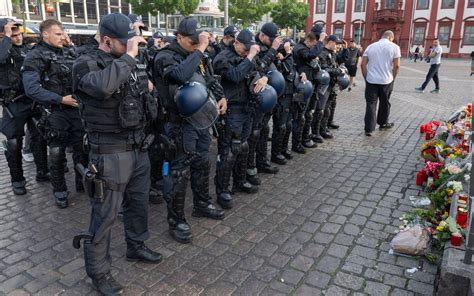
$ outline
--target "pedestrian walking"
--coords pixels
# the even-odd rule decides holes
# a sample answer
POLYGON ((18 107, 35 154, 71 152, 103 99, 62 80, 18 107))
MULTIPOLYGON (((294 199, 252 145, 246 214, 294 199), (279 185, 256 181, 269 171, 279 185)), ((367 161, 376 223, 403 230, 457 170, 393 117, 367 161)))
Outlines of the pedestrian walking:
POLYGON ((394 35, 393 31, 386 31, 379 41, 368 46, 364 53, 361 65, 362 73, 366 82, 365 96, 366 100, 365 127, 365 135, 370 137, 375 129, 376 123, 380 125, 380 129, 388 129, 393 127, 394 123, 388 123, 391 105, 389 101, 393 88, 393 84, 400 68, 400 59, 401 55, 399 46, 393 43, 394 35), (380 105, 377 113, 377 104, 380 100, 380 105))
POLYGON ((414 58, 414 62, 416 63, 420 53, 420 48, 418 45, 415 50, 414 58))
POLYGON ((361 53, 354 40, 350 40, 349 46, 347 50, 347 59, 345 63, 346 68, 347 67, 350 80, 348 91, 351 91, 352 87, 355 87, 354 79, 357 73, 357 68, 361 55, 361 53))
POLYGON ((441 62, 442 50, 441 45, 440 47, 439 42, 436 38, 433 42, 433 47, 429 54, 430 61, 431 65, 424 82, 421 87, 415 88, 415 89, 420 92, 422 93, 432 78, 435 84, 435 89, 432 90, 431 93, 439 93, 440 91, 438 72, 440 67, 441 62))

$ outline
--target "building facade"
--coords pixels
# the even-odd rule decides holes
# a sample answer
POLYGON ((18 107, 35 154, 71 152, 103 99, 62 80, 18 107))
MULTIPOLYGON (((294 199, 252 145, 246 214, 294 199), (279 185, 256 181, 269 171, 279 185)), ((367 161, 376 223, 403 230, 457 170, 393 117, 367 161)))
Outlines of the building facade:
MULTIPOLYGON (((0 0, 0 17, 12 17, 25 20, 27 26, 31 28, 33 32, 36 32, 37 26, 40 22, 48 18, 54 18, 62 22, 65 26, 66 32, 73 34, 94 34, 102 16, 115 12, 120 12, 126 14, 132 13, 133 7, 124 0, 59 0, 55 1, 41 0, 21 0, 19 6, 13 5, 11 0, 0 0)), ((218 8, 218 0, 201 0, 194 16, 199 19, 203 27, 210 28, 214 28, 218 31, 222 31, 224 24, 224 14, 218 8)), ((146 34, 151 36, 152 32, 165 29, 164 14, 152 15, 150 14, 142 16, 143 21, 151 30, 146 34)), ((183 16, 179 15, 168 15, 169 28, 172 32, 176 29, 183 16)))
POLYGON ((382 33, 387 30, 395 31, 395 42, 401 47, 402 55, 406 55, 413 46, 422 45, 427 51, 434 39, 438 38, 446 56, 453 57, 467 57, 474 49, 474 0, 343 0, 309 0, 310 11, 307 23, 307 29, 316 23, 324 25, 328 33, 335 34, 347 40, 354 39, 365 48, 371 43, 379 39, 382 33))

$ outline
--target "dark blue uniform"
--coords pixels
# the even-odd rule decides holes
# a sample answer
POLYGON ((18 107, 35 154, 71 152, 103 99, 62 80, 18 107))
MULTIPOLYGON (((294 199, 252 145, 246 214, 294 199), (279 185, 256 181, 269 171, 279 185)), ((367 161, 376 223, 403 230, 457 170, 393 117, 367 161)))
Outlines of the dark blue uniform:
POLYGON ((323 49, 323 43, 320 41, 312 48, 307 47, 305 43, 302 41, 296 45, 293 51, 296 68, 299 73, 305 73, 308 79, 313 83, 314 87, 313 95, 306 106, 303 105, 299 102, 294 102, 293 109, 294 107, 293 128, 292 149, 297 152, 304 152, 302 145, 308 148, 312 148, 316 147, 315 143, 312 140, 310 131, 313 120, 315 110, 318 99, 318 95, 316 89, 317 85, 315 78, 318 71, 317 65, 318 63, 316 59, 323 49))
POLYGON ((12 185, 15 194, 26 194, 25 186, 26 182, 23 175, 22 160, 22 147, 24 132, 24 128, 26 123, 31 134, 31 138, 34 145, 32 145, 32 151, 37 170, 37 175, 36 179, 39 181, 45 181, 49 180, 48 174, 46 142, 37 130, 36 125, 41 116, 41 111, 34 105, 32 100, 25 96, 20 70, 28 50, 27 46, 14 46, 10 37, 4 37, 0 42, 0 98, 3 102, 3 117, 1 123, 1 131, 7 138, 6 144, 7 148, 7 160, 10 171, 12 185))
POLYGON ((192 236, 184 215, 184 205, 188 179, 190 176, 193 195, 194 208, 193 215, 198 216, 204 216, 216 219, 222 219, 224 213, 213 206, 209 192, 209 176, 210 172, 209 149, 211 139, 208 129, 198 129, 182 118, 174 101, 174 96, 177 88, 188 81, 197 81, 206 85, 206 76, 210 74, 209 63, 204 63, 204 54, 197 50, 189 55, 175 40, 171 44, 156 55, 154 67, 154 80, 158 95, 166 111, 165 118, 164 133, 176 148, 175 156, 169 157, 169 174, 164 177, 164 197, 168 205, 168 221, 170 228, 170 234, 177 240, 184 243, 191 242, 192 236))
POLYGON ((233 47, 225 49, 217 55, 213 63, 216 74, 221 75, 222 79, 222 83, 228 103, 228 108, 226 114, 221 119, 222 126, 219 132, 219 151, 216 169, 216 190, 218 203, 224 208, 230 208, 233 206, 230 188, 230 178, 233 170, 233 192, 242 191, 249 192, 256 192, 256 186, 255 188, 246 180, 247 164, 249 149, 248 141, 252 128, 253 113, 255 112, 255 106, 252 105, 251 83, 257 74, 255 67, 255 63, 247 58, 239 56, 233 47))
MULTIPOLYGON (((42 41, 26 56, 22 69, 25 94, 45 107, 47 113, 46 132, 50 155, 50 170, 54 196, 58 207, 63 208, 68 207, 68 193, 64 173, 65 152, 66 146, 73 146, 73 164, 81 163, 87 165, 87 155, 83 150, 82 141, 85 134, 78 108, 61 104, 62 96, 72 95, 72 64, 75 58, 68 49, 56 48, 42 41)), ((80 175, 76 173, 76 191, 83 191, 80 175)))

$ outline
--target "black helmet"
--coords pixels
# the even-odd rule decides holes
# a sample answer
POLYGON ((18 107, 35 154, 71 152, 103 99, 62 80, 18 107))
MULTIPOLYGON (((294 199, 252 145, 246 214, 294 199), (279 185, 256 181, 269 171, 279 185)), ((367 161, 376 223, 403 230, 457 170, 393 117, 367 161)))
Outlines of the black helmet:
POLYGON ((175 102, 180 113, 184 118, 186 120, 198 129, 205 129, 210 127, 218 117, 219 114, 217 104, 215 100, 208 92, 206 86, 199 82, 191 81, 184 84, 177 89, 175 95, 175 102))
POLYGON ((321 69, 317 72, 316 76, 316 80, 319 85, 329 85, 331 78, 329 74, 326 70, 322 69, 321 69))
POLYGON ((308 80, 304 81, 300 81, 298 85, 297 86, 297 92, 298 92, 302 93, 305 101, 306 102, 311 98, 313 91, 313 87, 312 83, 308 80))
POLYGON ((278 97, 277 93, 274 88, 270 85, 268 85, 260 92, 255 94, 256 97, 260 107, 260 111, 263 113, 267 113, 271 111, 273 109, 277 102, 278 97))
POLYGON ((276 92, 278 97, 282 95, 285 91, 285 79, 281 72, 280 72, 276 70, 272 70, 266 73, 266 75, 269 79, 268 84, 272 86, 276 92))
POLYGON ((350 80, 348 75, 346 74, 343 75, 338 77, 337 83, 338 83, 340 90, 344 90, 349 87, 350 83, 350 80))

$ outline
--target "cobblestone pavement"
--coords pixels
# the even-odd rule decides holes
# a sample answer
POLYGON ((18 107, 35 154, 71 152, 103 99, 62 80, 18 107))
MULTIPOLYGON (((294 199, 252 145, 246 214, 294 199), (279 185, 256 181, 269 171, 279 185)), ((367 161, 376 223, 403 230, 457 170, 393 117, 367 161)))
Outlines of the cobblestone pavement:
MULTIPOLYGON (((228 295, 275 295, 286 294, 307 295, 389 295, 432 294, 436 267, 423 260, 388 255, 389 243, 399 225, 398 216, 411 209, 407 196, 419 194, 419 188, 415 186, 414 174, 421 166, 418 148, 423 141, 418 132, 419 125, 433 118, 444 118, 474 95, 473 80, 468 77, 469 61, 444 62, 441 68, 442 94, 436 95, 414 93, 413 88, 420 85, 428 68, 427 64, 404 61, 392 100, 392 120, 397 124, 391 131, 377 131, 369 138, 363 135, 363 116, 365 108, 362 80, 353 92, 340 95, 336 118, 342 126, 335 138, 303 156, 298 155, 275 176, 264 175, 260 192, 255 195, 236 195, 236 207, 228 212, 223 221, 192 218, 189 201, 187 213, 195 238, 192 244, 182 245, 175 242, 168 236, 164 205, 151 205, 149 222, 151 235, 148 246, 164 254, 165 259, 159 266, 125 262, 125 246, 121 222, 115 224, 112 243, 113 275, 126 286, 125 295, 228 295), (405 269, 419 267, 420 271, 409 275, 405 269)), ((70 207, 61 211, 55 207, 48 185, 35 183, 32 163, 26 164, 29 195, 16 197, 11 193, 6 162, 2 153, 0 162, 0 294, 24 295, 28 294, 51 295, 96 295, 85 273, 82 252, 72 248, 71 239, 77 232, 87 228, 90 210, 86 196, 73 193, 70 207)))

